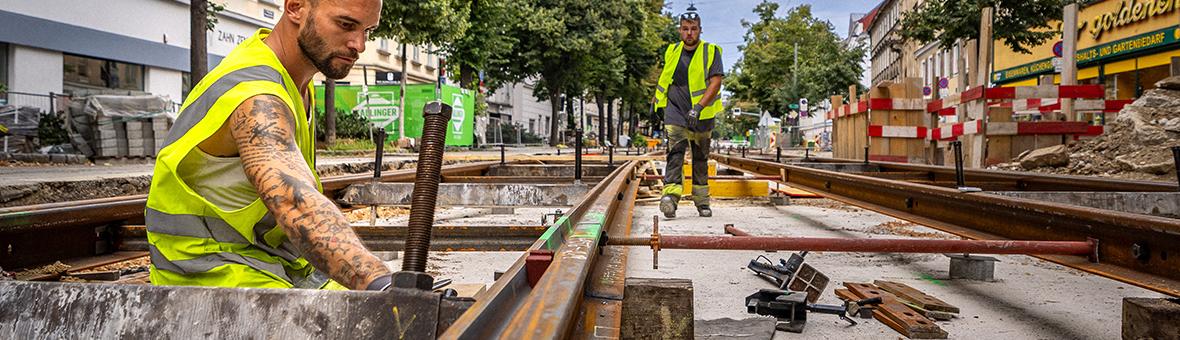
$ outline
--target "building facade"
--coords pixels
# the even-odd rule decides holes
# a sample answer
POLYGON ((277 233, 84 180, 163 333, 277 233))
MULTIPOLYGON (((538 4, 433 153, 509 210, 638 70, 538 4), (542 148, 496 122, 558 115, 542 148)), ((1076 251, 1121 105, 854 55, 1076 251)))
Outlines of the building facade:
MULTIPOLYGON (((49 93, 82 95, 97 93, 124 94, 152 94, 170 97, 172 101, 181 102, 193 83, 189 76, 189 20, 190 4, 188 0, 136 0, 102 1, 38 0, 38 1, 0 1, 0 82, 8 91, 44 95, 49 93)), ((214 29, 206 32, 208 57, 210 70, 239 44, 261 28, 272 28, 282 15, 282 2, 278 0, 212 0, 224 5, 214 29)), ((370 41, 353 72, 344 81, 360 84, 366 75, 373 80, 379 71, 400 71, 401 51, 394 42, 384 39, 370 41)), ((410 82, 424 83, 436 81, 439 59, 428 47, 408 46, 410 82)))
MULTIPOLYGON (((1108 0, 1089 2, 1080 6, 1078 18, 1077 65, 1078 84, 1105 84, 1108 99, 1130 99, 1138 97, 1146 90, 1153 88, 1155 83, 1171 74, 1169 67, 1172 57, 1180 57, 1180 3, 1168 0, 1108 0)), ((1004 86, 1035 85, 1042 76, 1052 75, 1055 83, 1060 84, 1060 74, 1055 72, 1054 59, 1059 53, 1060 31, 1058 37, 1038 46, 1030 47, 1031 54, 1018 53, 995 41, 994 70, 990 78, 993 83, 1004 86)))
MULTIPOLYGON (((180 0, 72 1, 68 0, 44 0, 40 1, 7 1, 0 5, 0 80, 10 91, 40 94, 56 93, 75 94, 105 93, 126 94, 153 94, 165 96, 176 102, 181 101, 192 83, 189 78, 189 1, 180 0)), ((206 32, 210 67, 214 66, 239 43, 262 27, 272 27, 282 13, 277 0, 233 0, 226 3, 226 9, 218 14, 218 22, 214 30, 206 32)))
POLYGON ((924 44, 901 39, 900 21, 905 12, 910 10, 921 4, 923 0, 885 0, 865 17, 870 43, 869 53, 870 57, 870 85, 875 86, 884 82, 895 82, 907 78, 920 78, 923 85, 923 96, 928 99, 936 95, 943 96, 957 92, 962 73, 956 60, 964 55, 962 47, 942 48, 937 41, 924 44))
POLYGON ((906 11, 913 8, 919 0, 884 0, 877 8, 868 25, 868 32, 870 36, 871 80, 869 85, 873 86, 888 81, 898 81, 906 77, 912 77, 917 75, 917 69, 909 56, 914 56, 918 46, 911 42, 903 42, 899 31, 901 15, 906 11))

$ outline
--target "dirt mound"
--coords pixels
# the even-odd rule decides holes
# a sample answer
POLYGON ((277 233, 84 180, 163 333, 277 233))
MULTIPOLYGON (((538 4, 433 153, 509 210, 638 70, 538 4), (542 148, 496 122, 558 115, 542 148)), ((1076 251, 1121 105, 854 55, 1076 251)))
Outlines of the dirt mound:
MULTIPOLYGON (((1158 88, 1147 91, 1143 96, 1124 108, 1113 121, 1106 125, 1106 131, 1102 136, 1070 145, 1068 165, 1038 168, 1033 171, 1063 174, 1113 177, 1139 180, 1176 181, 1176 174, 1171 147, 1180 146, 1180 87, 1174 86, 1180 83, 1180 77, 1172 77, 1157 83, 1158 88)), ((1001 168, 1014 166, 1010 164, 1001 168)))

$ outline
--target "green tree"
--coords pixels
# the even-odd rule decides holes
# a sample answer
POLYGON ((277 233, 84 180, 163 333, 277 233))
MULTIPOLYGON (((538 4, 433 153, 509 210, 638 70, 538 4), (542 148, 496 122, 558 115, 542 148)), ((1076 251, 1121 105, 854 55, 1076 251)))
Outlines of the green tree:
POLYGON ((512 66, 519 60, 513 53, 513 46, 519 42, 516 36, 507 33, 519 30, 522 22, 523 9, 527 0, 471 0, 467 20, 469 27, 462 35, 450 43, 443 45, 442 50, 451 66, 457 66, 460 84, 464 88, 475 90, 477 75, 482 70, 485 74, 485 86, 494 90, 504 84, 521 80, 524 75, 512 66))
POLYGON ((1082 0, 928 0, 903 14, 900 22, 902 39, 922 43, 937 41, 943 49, 951 48, 959 40, 978 39, 981 20, 981 10, 986 7, 992 7, 998 9, 994 12, 992 29, 994 37, 1016 52, 1029 53, 1028 47, 1036 46, 1056 37, 1060 32, 1050 23, 1061 20, 1063 7, 1068 4, 1082 2, 1082 0))
POLYGON ((519 57, 510 74, 540 76, 534 91, 534 97, 547 98, 555 115, 550 127, 550 144, 555 145, 560 142, 559 129, 561 121, 555 114, 561 110, 563 94, 568 94, 569 99, 583 95, 585 88, 585 66, 594 48, 601 45, 600 41, 605 35, 600 32, 610 29, 603 26, 603 11, 598 2, 589 0, 529 0, 520 8, 522 21, 519 28, 511 32, 518 42, 514 46, 515 50, 510 55, 519 57))
POLYGON ((383 1, 381 20, 371 36, 379 38, 396 38, 400 43, 415 44, 442 44, 452 42, 462 37, 470 25, 468 18, 472 0, 418 0, 414 1, 383 1))
POLYGON ((817 103, 835 94, 846 92, 849 85, 858 84, 864 69, 860 64, 865 51, 859 47, 849 47, 836 35, 830 23, 813 16, 810 5, 801 5, 790 10, 785 17, 776 17, 777 4, 765 0, 753 10, 759 17, 759 22, 742 22, 747 29, 743 44, 738 48, 744 53, 725 80, 726 90, 733 94, 731 100, 755 103, 763 110, 769 111, 773 116, 780 117, 789 110, 787 104, 796 103, 801 98, 806 98, 813 103, 817 103), (795 58, 797 52, 797 68, 795 58))

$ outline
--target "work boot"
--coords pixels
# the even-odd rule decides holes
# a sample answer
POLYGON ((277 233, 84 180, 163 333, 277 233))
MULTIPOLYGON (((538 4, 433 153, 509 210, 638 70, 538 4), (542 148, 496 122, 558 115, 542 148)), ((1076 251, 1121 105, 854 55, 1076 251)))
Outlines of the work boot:
POLYGON ((666 218, 675 218, 675 212, 677 208, 679 197, 672 195, 664 195, 660 201, 660 210, 666 218))
POLYGON ((709 206, 709 186, 699 185, 692 187, 692 195, 694 203, 697 208, 700 217, 712 217, 712 212, 709 206))
POLYGON ((700 217, 710 217, 712 216, 712 212, 709 206, 707 205, 699 205, 701 206, 697 206, 698 213, 700 217))

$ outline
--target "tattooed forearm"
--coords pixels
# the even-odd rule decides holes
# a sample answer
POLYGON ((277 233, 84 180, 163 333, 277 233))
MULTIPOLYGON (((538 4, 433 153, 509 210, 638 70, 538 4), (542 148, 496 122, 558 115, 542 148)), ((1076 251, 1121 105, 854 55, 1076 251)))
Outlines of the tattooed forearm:
POLYGON ((253 183, 267 208, 272 212, 289 237, 299 246, 305 256, 317 269, 325 271, 334 280, 353 289, 364 289, 369 282, 389 272, 385 265, 365 248, 339 209, 316 189, 314 177, 306 165, 295 141, 295 118, 281 100, 272 96, 257 96, 238 107, 229 120, 231 133, 238 146, 240 156, 246 175, 253 183))

